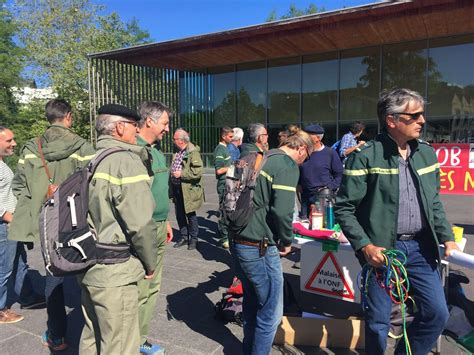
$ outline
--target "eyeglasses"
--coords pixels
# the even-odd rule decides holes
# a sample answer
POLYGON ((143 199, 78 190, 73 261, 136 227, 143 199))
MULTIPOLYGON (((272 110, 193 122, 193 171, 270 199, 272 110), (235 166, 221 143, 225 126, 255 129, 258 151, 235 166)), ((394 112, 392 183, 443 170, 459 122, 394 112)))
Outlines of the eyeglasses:
POLYGON ((133 125, 135 127, 137 127, 138 123, 139 122, 132 121, 120 120, 116 122, 121 122, 127 124, 127 123, 133 125))
POLYGON ((304 148, 305 146, 306 157, 304 161, 305 161, 309 160, 310 156, 310 154, 307 146, 305 144, 304 148))
POLYGON ((259 134, 259 136, 268 136, 268 133, 263 133, 265 134, 259 134))
POLYGON ((393 113, 393 115, 405 115, 410 116, 410 119, 415 121, 419 119, 420 116, 424 116, 425 112, 423 111, 419 111, 421 112, 409 113, 403 112, 393 113))

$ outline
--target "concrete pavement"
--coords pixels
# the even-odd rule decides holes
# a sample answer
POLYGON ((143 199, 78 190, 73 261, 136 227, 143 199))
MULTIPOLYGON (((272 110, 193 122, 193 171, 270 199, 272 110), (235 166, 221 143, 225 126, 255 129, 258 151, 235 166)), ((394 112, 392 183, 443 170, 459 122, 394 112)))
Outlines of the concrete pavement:
MULTIPOLYGON (((150 340, 162 344, 169 354, 241 354, 242 328, 236 325, 223 323, 214 319, 214 305, 231 282, 234 273, 230 270, 231 260, 228 252, 217 247, 217 198, 215 190, 215 180, 213 174, 206 174, 205 179, 206 201, 199 212, 200 234, 201 240, 197 250, 189 251, 184 248, 174 249, 170 244, 166 251, 161 291, 151 327, 150 340)), ((41 336, 46 326, 46 310, 20 310, 15 303, 12 308, 25 316, 25 320, 15 324, 0 326, 0 352, 5 355, 16 354, 48 354, 49 350, 41 346, 41 336)), ((464 226, 468 241, 466 251, 474 254, 474 197, 454 196, 442 196, 451 223, 464 226)), ((74 279, 68 279, 65 284, 66 299, 68 307, 68 326, 67 339, 71 347, 61 354, 77 354, 78 344, 83 321, 80 306, 79 289, 74 279)), ((30 274, 38 290, 44 290, 44 266, 39 246, 29 253, 30 274)), ((320 349, 308 347, 291 347, 281 348, 275 347, 272 354, 354 354, 358 353, 337 349, 320 349)), ((298 278, 299 270, 293 267, 295 259, 283 259, 284 270, 288 277, 294 280, 298 278)), ((457 348, 443 340, 442 354, 463 354, 457 348)), ((474 300, 474 286, 470 284, 465 286, 468 297, 474 300)), ((174 216, 173 204, 171 206, 170 218, 176 230, 177 226, 174 216)), ((474 281, 474 271, 463 269, 465 273, 474 281)), ((295 290, 297 298, 300 291, 295 290)))

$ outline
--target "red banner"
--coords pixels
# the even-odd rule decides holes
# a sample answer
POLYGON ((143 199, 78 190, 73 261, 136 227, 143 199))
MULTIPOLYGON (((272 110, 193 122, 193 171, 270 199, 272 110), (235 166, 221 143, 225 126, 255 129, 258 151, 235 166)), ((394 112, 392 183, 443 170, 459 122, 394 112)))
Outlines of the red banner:
POLYGON ((451 143, 449 144, 432 144, 436 151, 437 157, 440 164, 440 178, 441 194, 453 194, 474 195, 474 143, 459 144, 451 143))

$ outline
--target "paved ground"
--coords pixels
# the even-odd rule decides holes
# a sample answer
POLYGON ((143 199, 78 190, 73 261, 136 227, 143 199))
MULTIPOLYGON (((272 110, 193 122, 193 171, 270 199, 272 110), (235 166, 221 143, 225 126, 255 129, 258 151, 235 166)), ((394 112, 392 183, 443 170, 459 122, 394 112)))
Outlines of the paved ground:
MULTIPOLYGON (((214 319, 213 307, 230 283, 233 275, 230 269, 230 255, 225 251, 216 247, 217 240, 216 231, 217 227, 215 181, 212 175, 206 175, 205 182, 207 200, 199 212, 200 232, 201 241, 197 250, 188 252, 185 248, 175 249, 169 246, 166 253, 162 287, 151 329, 150 339, 165 346, 168 354, 239 354, 242 336, 242 328, 231 324, 226 325, 214 319)), ((12 307, 25 315, 25 320, 13 325, 4 325, 0 327, 0 353, 5 354, 46 354, 50 352, 40 344, 40 337, 45 328, 46 316, 45 310, 19 311, 16 304, 12 307)), ((450 222, 464 226, 468 241, 466 252, 474 253, 474 197, 452 196, 443 196, 450 222)), ((76 354, 82 321, 81 311, 79 305, 79 291, 73 280, 67 280, 66 285, 69 325, 67 338, 72 347, 62 354, 76 354)), ((321 349, 306 347, 297 348, 293 347, 275 347, 272 354, 354 354, 358 353, 339 349, 321 349)), ((44 288, 43 272, 43 262, 39 251, 36 247, 29 255, 32 276, 38 289, 44 288)), ((285 275, 290 283, 298 285, 299 270, 293 266, 297 256, 283 260, 285 275)), ((442 354, 463 354, 443 339, 442 354)), ((474 299, 474 285, 466 285, 466 292, 469 298, 474 299)), ((474 271, 464 270, 473 281, 474 271)), ((173 210, 170 215, 176 228, 173 210)), ((296 289, 296 298, 301 297, 296 289)))

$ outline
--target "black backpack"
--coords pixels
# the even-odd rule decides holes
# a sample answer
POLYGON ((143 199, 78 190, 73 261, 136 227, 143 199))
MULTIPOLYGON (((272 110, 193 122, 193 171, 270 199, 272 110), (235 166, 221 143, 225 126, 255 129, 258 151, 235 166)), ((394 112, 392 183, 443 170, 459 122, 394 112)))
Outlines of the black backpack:
POLYGON ((282 151, 275 149, 268 152, 252 152, 239 160, 235 161, 229 168, 226 175, 225 188, 225 195, 223 204, 223 208, 227 223, 230 230, 237 233, 247 226, 250 219, 254 212, 253 198, 257 179, 262 168, 270 156, 284 154, 282 151))
POLYGON ((129 244, 116 244, 112 245, 96 242, 95 232, 89 225, 87 220, 89 197, 89 184, 100 162, 111 154, 125 150, 120 148, 111 148, 105 150, 91 160, 87 167, 77 171, 60 184, 54 193, 43 205, 40 213, 39 224, 41 247, 46 269, 52 276, 61 276, 80 273, 98 262, 105 263, 117 263, 126 261, 130 256, 129 244))
POLYGON ((243 300, 243 289, 241 281, 236 277, 234 277, 231 285, 222 296, 221 300, 216 303, 214 308, 215 310, 215 318, 226 323, 234 323, 243 326, 242 310, 243 300))

